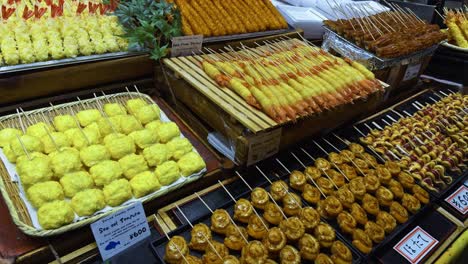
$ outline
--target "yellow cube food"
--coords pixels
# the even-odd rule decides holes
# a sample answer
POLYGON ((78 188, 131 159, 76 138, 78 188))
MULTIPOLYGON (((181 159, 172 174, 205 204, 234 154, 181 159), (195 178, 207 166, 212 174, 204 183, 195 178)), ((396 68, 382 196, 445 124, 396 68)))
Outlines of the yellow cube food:
POLYGON ((82 166, 79 151, 73 148, 64 148, 60 151, 53 152, 49 155, 51 162, 51 167, 54 173, 57 178, 61 178, 64 174, 75 171, 79 171, 82 166))
POLYGON ((205 168, 206 166, 205 162, 199 154, 195 152, 190 152, 181 157, 179 161, 177 162, 180 169, 182 175, 184 176, 188 176, 198 172, 205 168))
POLYGON ((64 192, 61 185, 55 181, 48 181, 44 182, 36 183, 27 189, 27 196, 29 201, 35 208, 39 208, 46 203, 51 202, 57 200, 64 200, 64 192))
POLYGON ((32 152, 43 152, 44 148, 43 149, 43 144, 40 140, 39 138, 33 136, 27 135, 23 135, 18 138, 14 138, 10 143, 10 148, 14 154, 18 157, 18 156, 27 155, 24 151, 23 147, 25 148, 27 152, 31 153, 32 152))
POLYGON ((108 161, 103 161, 97 164, 90 168, 90 173, 93 178, 96 185, 96 186, 101 187, 106 185, 117 179, 121 178, 121 177, 123 173, 122 169, 117 161, 107 160, 108 161))
POLYGON ((89 216, 100 210, 102 210, 106 205, 105 199, 104 195, 102 191, 98 189, 88 189, 77 193, 71 200, 71 205, 76 214, 80 216, 89 216))
POLYGON ((119 115, 126 115, 127 113, 127 112, 124 106, 118 103, 108 103, 104 105, 104 111, 109 117, 119 115))
POLYGON ((85 127, 98 120, 101 116, 101 114, 99 110, 95 109, 88 109, 80 111, 76 114, 76 116, 79 122, 82 127, 85 127))
POLYGON ((130 185, 131 185, 134 196, 138 198, 142 197, 159 189, 160 189, 161 185, 158 180, 154 173, 150 172, 151 171, 147 171, 139 174, 134 177, 130 180, 130 185))
POLYGON ((170 153, 168 147, 164 144, 155 144, 143 150, 143 155, 149 166, 157 166, 165 162, 170 159, 170 153))
POLYGON ((54 130, 51 126, 46 124, 43 122, 39 122, 35 124, 28 127, 26 131, 26 134, 40 139, 41 138, 44 136, 46 136, 48 132, 53 132, 54 130))
POLYGON ((28 159, 21 162, 17 167, 17 171, 19 175, 21 182, 24 186, 31 186, 37 183, 51 180, 53 176, 53 173, 51 169, 50 162, 49 158, 35 157, 30 160, 28 159))
POLYGON ((89 145, 98 144, 100 143, 100 135, 99 131, 96 131, 96 129, 90 128, 78 129, 80 128, 74 128, 66 131, 64 133, 69 139, 72 143, 72 146, 79 150, 80 149, 89 145))
POLYGON ((91 167, 102 161, 107 160, 111 158, 110 154, 105 146, 101 145, 90 145, 92 146, 85 147, 80 150, 80 156, 81 160, 87 167, 91 167))
POLYGON ((172 139, 180 136, 180 132, 179 128, 176 123, 172 122, 166 122, 168 123, 163 123, 159 128, 157 132, 158 132, 160 142, 165 143, 169 142, 172 139))
POLYGON ((112 207, 118 206, 130 199, 132 198, 132 190, 129 182, 125 179, 120 179, 112 182, 104 187, 103 192, 105 197, 106 203, 110 206, 114 206, 112 207))
POLYGON ((160 126, 163 124, 161 120, 157 120, 146 124, 145 127, 145 128, 154 131, 152 132, 157 132, 160 126))
POLYGON ((164 186, 170 185, 171 184, 179 179, 181 175, 180 176, 180 171, 178 166, 176 162, 174 161, 167 161, 162 164, 156 168, 155 173, 160 183, 164 186))
POLYGON ((149 105, 143 106, 137 110, 135 116, 142 124, 146 124, 152 121, 161 119, 160 118, 160 111, 159 107, 155 104, 151 104, 149 105))
POLYGON ((178 160, 184 155, 187 153, 192 151, 193 147, 189 140, 185 138, 177 137, 167 143, 167 146, 170 152, 173 159, 178 160))
POLYGON ((122 117, 127 116, 125 115, 118 115, 110 117, 109 118, 109 119, 114 129, 117 133, 122 133, 121 122, 122 117))
POLYGON ((56 229, 62 226, 72 223, 75 217, 74 211, 68 202, 63 200, 61 201, 55 201, 45 204, 41 207, 39 209, 37 213, 39 222, 42 228, 47 229, 56 229))
POLYGON ((99 143, 100 142, 102 137, 100 133, 100 128, 97 122, 93 122, 84 128, 85 135, 89 135, 85 132, 88 131, 88 133, 91 133, 95 135, 99 143))
POLYGON ((135 131, 129 134, 129 135, 134 141, 139 148, 142 149, 146 148, 158 142, 158 137, 156 133, 152 131, 147 129, 145 129, 141 130, 135 131))
POLYGON ((124 176, 128 179, 132 179, 135 175, 141 172, 145 171, 149 169, 147 164, 143 156, 134 154, 129 154, 119 160, 119 163, 123 171, 124 176))
POLYGON ((42 138, 42 142, 44 147, 44 151, 47 155, 48 154, 54 151, 59 150, 64 147, 70 147, 72 142, 69 139, 64 133, 60 132, 51 132, 50 135, 46 135, 42 138))
POLYGON ((16 166, 18 166, 24 161, 37 157, 44 158, 48 160, 50 163, 50 159, 49 156, 43 153, 39 152, 31 152, 33 153, 29 153, 29 157, 25 155, 17 157, 16 164, 16 166))
POLYGON ((8 146, 10 142, 11 141, 19 136, 23 135, 22 131, 17 129, 10 128, 7 128, 0 130, 0 148, 2 148, 8 146))
POLYGON ((4 154, 10 163, 14 163, 17 162, 17 156, 12 150, 10 146, 11 145, 8 145, 4 147, 3 146, 2 150, 4 154))
POLYGON ((139 121, 133 116, 130 115, 120 116, 120 122, 121 132, 128 135, 129 134, 134 131, 141 130, 143 127, 139 121))
POLYGON ((133 114, 132 115, 136 114, 139 109, 144 106, 145 106, 149 104, 142 99, 138 98, 136 99, 131 99, 126 102, 126 107, 129 113, 133 114))
POLYGON ((74 118, 70 115, 57 115, 59 116, 55 116, 53 121, 54 123, 55 128, 60 132, 64 132, 69 129, 76 128, 77 128, 77 123, 74 118))
POLYGON ((94 183, 93 179, 88 172, 84 171, 76 171, 78 172, 73 172, 65 174, 60 180, 60 184, 62 185, 63 190, 66 197, 71 198, 77 194, 75 193, 77 193, 83 190, 90 189, 94 187, 94 183))
POLYGON ((108 141, 107 139, 105 145, 111 155, 112 158, 117 160, 122 158, 127 155, 132 154, 136 152, 136 147, 134 142, 132 138, 128 136, 122 135, 124 136, 118 136, 115 138, 110 138, 108 141))

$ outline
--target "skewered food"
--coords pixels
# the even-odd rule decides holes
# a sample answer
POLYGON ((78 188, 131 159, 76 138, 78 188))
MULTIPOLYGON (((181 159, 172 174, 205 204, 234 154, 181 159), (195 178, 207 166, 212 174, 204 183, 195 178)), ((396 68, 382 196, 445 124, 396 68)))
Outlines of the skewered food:
POLYGON ((347 208, 351 208, 352 205, 355 201, 354 194, 349 190, 348 186, 343 186, 335 192, 335 195, 336 197, 342 205, 343 207, 347 208))
POLYGON ((95 109, 88 109, 80 111, 76 114, 76 116, 79 122, 82 127, 85 127, 93 123, 98 121, 98 119, 102 117, 102 116, 99 110, 95 109))
POLYGON ((359 224, 364 225, 366 224, 368 220, 366 212, 358 203, 353 203, 351 207, 351 214, 353 217, 359 224))
POLYGON ((305 228, 302 222, 299 218, 294 216, 295 217, 290 217, 282 221, 281 221, 279 226, 281 229, 285 234, 288 240, 292 241, 296 241, 301 237, 302 237, 305 232, 305 228))
POLYGON ((372 241, 366 233, 366 232, 361 229, 355 229, 353 233, 352 244, 359 250, 363 253, 366 254, 370 253, 372 249, 373 245, 372 241))
POLYGON ((95 165, 90 168, 90 173, 94 180, 94 183, 99 187, 104 186, 121 177, 123 173, 122 169, 117 161, 107 160, 99 163, 95 165))
POLYGON ((76 128, 77 126, 76 122, 75 121, 71 115, 58 115, 53 118, 53 123, 55 128, 60 132, 64 132, 69 129, 76 128))
POLYGON ((289 177, 290 185, 292 188, 300 191, 303 191, 304 187, 307 182, 306 176, 301 172, 299 171, 293 171, 290 175, 289 177))
POLYGON ((180 136, 180 132, 179 128, 176 123, 172 122, 168 122, 166 123, 162 123, 158 128, 157 132, 161 143, 167 143, 174 138, 180 136))
POLYGON ((311 177, 314 180, 318 179, 321 175, 322 174, 320 170, 317 167, 309 166, 307 168, 306 166, 305 173, 306 175, 311 177))
POLYGON ((205 251, 208 246, 209 246, 209 242, 212 238, 212 235, 209 227, 202 223, 197 223, 199 224, 194 225, 191 231, 191 239, 188 245, 190 249, 201 251, 205 251))
POLYGON ((317 188, 309 184, 305 184, 304 187, 302 194, 303 199, 309 203, 313 204, 317 204, 320 200, 321 196, 320 190, 317 188))
POLYGON ((118 161, 120 166, 122 169, 124 176, 129 180, 130 180, 136 175, 149 169, 145 160, 142 155, 130 154, 126 156, 125 156, 118 161))
POLYGON ((16 136, 22 136, 23 134, 24 133, 20 130, 12 128, 5 128, 1 130, 0 131, 0 148, 4 148, 4 147, 8 146, 13 139, 16 139, 16 136))
POLYGON ((307 261, 311 261, 315 260, 320 252, 320 245, 317 239, 313 236, 307 233, 305 233, 300 239, 298 245, 300 252, 302 260, 303 259, 307 261))
POLYGON ((335 264, 339 264, 352 263, 352 259, 353 261, 351 250, 342 242, 338 240, 334 241, 331 247, 331 250, 332 254, 331 258, 335 264))
POLYGON ((119 117, 120 125, 120 129, 122 133, 128 135, 133 132, 136 131, 141 130, 143 127, 139 121, 132 115, 124 115, 119 117))
POLYGON ((327 178, 323 177, 319 177, 316 181, 317 184, 321 191, 326 195, 331 195, 334 191, 334 186, 332 182, 332 181, 327 178))
POLYGON ((345 174, 348 179, 351 180, 357 177, 358 177, 355 168, 347 164, 343 164, 339 165, 340 170, 345 174))
POLYGON ((268 231, 268 222, 266 221, 258 215, 254 214, 249 219, 247 227, 247 233, 252 237, 255 239, 261 240, 262 239, 267 235, 268 231))
POLYGON ((230 255, 226 256, 223 260, 223 264, 240 264, 240 262, 238 258, 232 255, 230 255))
POLYGON ((154 133, 158 133, 157 132, 159 128, 162 124, 162 121, 160 120, 155 120, 157 121, 153 121, 145 125, 145 128, 150 130, 154 132, 154 133))
POLYGON ((194 152, 189 152, 180 158, 180 159, 177 163, 178 166, 180 170, 181 175, 186 177, 192 175, 192 174, 200 171, 206 167, 206 165, 203 159, 198 153, 194 152))
POLYGON ((415 198, 416 197, 421 203, 425 204, 429 203, 429 201, 430 197, 428 192, 418 185, 415 184, 412 188, 412 192, 415 198))
POLYGON ((266 205, 269 201, 269 197, 268 192, 264 189, 260 187, 257 187, 253 189, 251 193, 251 202, 254 207, 258 209, 262 209, 263 210, 266 205))
POLYGON ((189 254, 189 249, 187 244, 184 238, 180 236, 173 236, 166 245, 165 250, 164 260, 169 263, 173 264, 180 263, 185 260, 183 256, 188 256, 189 254))
POLYGON ((82 163, 88 167, 91 167, 97 164, 102 161, 109 160, 111 156, 106 147, 102 145, 90 145, 92 146, 85 147, 80 150, 80 156, 82 163))
POLYGON ((449 42, 458 46, 462 48, 468 48, 468 21, 466 17, 466 12, 462 10, 461 11, 455 10, 445 10, 445 20, 444 22, 448 28, 449 42))
POLYGON ((331 246, 336 237, 336 234, 333 228, 329 225, 325 223, 321 222, 315 227, 314 231, 314 235, 318 240, 320 244, 321 247, 327 247, 327 248, 331 246))
POLYGON ((118 179, 105 186, 104 185, 103 192, 106 203, 110 206, 114 206, 112 207, 118 206, 122 204, 126 201, 132 198, 132 188, 129 182, 125 179, 118 179))
POLYGON ((234 209, 234 219, 239 221, 243 223, 248 223, 250 218, 253 214, 253 207, 249 200, 242 198, 236 202, 234 209))
POLYGON ((302 208, 299 214, 299 218, 301 221, 306 231, 311 231, 317 226, 320 221, 320 215, 314 208, 310 207, 306 207, 302 208))
POLYGON ((242 248, 241 257, 241 262, 244 263, 249 264, 253 264, 265 262, 268 257, 268 251, 266 247, 259 241, 256 240, 249 242, 246 246, 242 248))
POLYGON ((345 211, 343 211, 338 215, 337 220, 341 230, 342 231, 346 233, 352 234, 357 225, 357 223, 353 216, 349 213, 345 211))
POLYGON ((362 200, 365 194, 366 194, 366 190, 365 181, 363 177, 356 177, 349 182, 349 188, 350 190, 353 194, 356 199, 362 200))
POLYGON ((68 198, 72 198, 78 192, 86 189, 90 189, 94 187, 94 183, 93 179, 89 173, 85 171, 80 171, 76 172, 73 172, 65 174, 61 179, 60 177, 60 183, 63 189, 64 195, 68 198))
POLYGON ((42 142, 44 147, 44 153, 49 154, 53 152, 61 149, 65 147, 70 147, 71 143, 68 138, 64 133, 60 132, 51 132, 41 139, 42 142))
POLYGON ((323 253, 319 253, 314 262, 316 264, 332 264, 334 263, 332 259, 327 255, 323 253))
POLYGON ((88 126, 83 129, 76 128, 72 128, 65 131, 64 133, 69 139, 72 143, 73 147, 79 150, 83 148, 84 147, 95 144, 99 144, 101 139, 100 136, 99 126, 97 129, 92 126, 88 126))
POLYGON ((395 228, 397 224, 395 219, 392 215, 385 211, 380 211, 377 215, 376 219, 376 223, 382 227, 387 234, 391 233, 395 228))
POLYGON ((267 234, 263 240, 262 241, 262 242, 267 249, 270 255, 273 256, 277 256, 281 250, 285 247, 287 243, 287 239, 285 234, 283 230, 278 227, 274 227, 269 229, 267 234))
POLYGON ((171 184, 179 179, 181 174, 180 171, 179 167, 177 163, 173 161, 167 161, 162 164, 156 168, 155 173, 160 183, 164 186, 170 185, 171 184))
POLYGON ((211 241, 206 248, 205 254, 202 257, 203 263, 222 263, 222 261, 225 257, 229 255, 229 249, 222 243, 218 242, 214 240, 211 240, 211 241))
POLYGON ((378 199, 373 196, 369 194, 365 194, 362 201, 362 206, 366 212, 372 215, 377 215, 380 210, 378 199))
POLYGON ((404 192, 403 185, 402 187, 401 183, 393 179, 389 181, 389 186, 388 186, 390 190, 396 198, 401 198, 403 196, 404 192))
POLYGON ((89 189, 77 193, 71 200, 71 205, 74 211, 80 216, 89 216, 102 209, 106 206, 105 198, 103 192, 98 189, 89 189))
POLYGON ((373 175, 366 175, 366 177, 364 177, 365 186, 367 191, 371 193, 374 193, 380 186, 380 182, 378 177, 373 175))
POLYGON ((79 151, 73 148, 64 148, 59 151, 55 151, 49 154, 50 160, 50 165, 56 177, 60 178, 67 173, 80 170, 82 166, 79 151))
POLYGON ((14 163, 17 157, 25 155, 27 155, 24 150, 23 145, 26 150, 26 151, 30 153, 35 152, 43 152, 43 145, 41 141, 37 138, 33 136, 27 135, 23 135, 18 137, 16 137, 11 141, 10 142, 9 146, 14 156, 14 160, 10 159, 8 160, 13 163, 14 163))
POLYGON ((399 203, 394 201, 394 202, 391 203, 390 210, 390 214, 396 219, 398 223, 405 223, 408 219, 408 213, 406 209, 399 203))
POLYGON ((217 233, 222 234, 226 234, 228 228, 231 224, 229 213, 226 210, 222 209, 217 209, 212 213, 211 218, 211 230, 217 233))
POLYGON ((377 191, 376 193, 376 197, 380 205, 389 207, 390 206, 392 201, 393 201, 394 196, 392 192, 388 189, 386 187, 380 186, 377 191))
POLYGON ((385 168, 387 168, 392 175, 393 176, 397 176, 401 171, 401 169, 397 162, 391 161, 386 161, 385 164, 385 168))
POLYGON ((344 210, 339 200, 334 196, 329 196, 324 200, 320 201, 317 209, 321 216, 328 219, 334 218, 340 213, 344 210))
POLYGON ((46 136, 47 136, 47 134, 54 131, 54 129, 49 125, 43 122, 38 122, 30 126, 26 129, 26 135, 27 135, 40 139, 46 136))
POLYGON ((365 231, 366 233, 372 241, 376 243, 380 243, 385 237, 385 232, 383 228, 379 225, 374 222, 370 221, 368 221, 365 225, 365 231))
POLYGON ((302 202, 300 198, 297 194, 293 193, 288 193, 282 198, 283 204, 283 212, 288 216, 294 216, 298 214, 299 213, 302 206, 302 202))
POLYGON ((106 115, 109 117, 120 115, 125 115, 127 114, 127 110, 126 109, 122 104, 116 103, 106 103, 105 105, 104 103, 103 109, 106 115))
POLYGON ((64 199, 64 194, 63 190, 61 186, 58 182, 54 181, 47 181, 43 182, 37 183, 27 189, 27 195, 28 199, 35 208, 39 208, 43 205, 50 202, 64 199))
POLYGON ((345 177, 339 172, 333 169, 330 169, 325 171, 326 174, 332 181, 337 187, 341 187, 345 185, 345 177))
POLYGON ((140 149, 144 149, 158 142, 157 134, 153 133, 154 132, 148 129, 141 129, 143 130, 134 131, 129 134, 129 137, 131 137, 135 143, 140 149))
POLYGON ((229 249, 238 251, 242 249, 247 243, 244 239, 248 239, 248 235, 247 230, 243 227, 232 224, 228 226, 225 234, 226 236, 224 240, 224 243, 229 249))
POLYGON ((189 140, 186 138, 176 137, 167 143, 167 147, 168 147, 170 152, 173 159, 178 160, 183 156, 188 153, 192 151, 193 147, 189 140))
POLYGON ((280 206, 272 202, 270 202, 265 205, 263 216, 266 221, 273 225, 278 225, 281 221, 283 218, 282 212, 280 206))
POLYGON ((157 190, 161 188, 161 184, 158 177, 153 173, 149 171, 144 171, 134 176, 130 181, 130 185, 132 189, 132 191, 135 197, 139 198, 144 196, 157 190))
POLYGON ((288 192, 288 190, 289 188, 287 183, 283 181, 279 180, 280 181, 276 181, 271 184, 270 193, 272 197, 275 201, 281 201, 288 192))
POLYGON ((146 105, 141 107, 136 111, 135 116, 140 123, 144 125, 145 125, 160 118, 160 110, 158 106, 154 104, 149 104, 151 105, 146 105))
POLYGON ((110 153, 112 158, 117 160, 122 158, 127 155, 132 154, 136 152, 136 147, 134 142, 132 138, 128 136, 121 134, 114 136, 116 137, 109 137, 113 135, 114 134, 110 134, 104 139, 105 145, 110 153))
POLYGON ((182 263, 187 264, 203 264, 202 260, 199 258, 191 255, 187 255, 186 257, 185 255, 185 258, 182 263))
POLYGON ((165 144, 155 144, 153 145, 148 147, 143 150, 143 155, 149 166, 154 167, 154 166, 158 166, 169 160, 170 156, 170 154, 169 150, 165 144))
POLYGON ((297 264, 301 263, 301 257, 299 251, 294 247, 290 245, 286 245, 281 251, 280 253, 280 257, 281 263, 288 264, 297 264))
POLYGON ((50 159, 47 157, 32 157, 31 159, 27 159, 17 165, 17 169, 21 182, 25 186, 30 186, 40 182, 48 181, 52 179, 53 173, 50 167, 50 159))
POLYGON ((402 185, 404 188, 411 189, 415 183, 415 181, 413 177, 408 173, 403 171, 401 171, 398 175, 398 180, 402 185))
POLYGON ((419 210, 421 206, 420 202, 417 198, 412 195, 408 194, 405 193, 402 198, 402 205, 410 212, 414 214, 415 213, 419 210))
POLYGON ((63 200, 55 201, 45 204, 39 208, 37 213, 39 223, 43 229, 55 229, 68 224, 72 223, 75 217, 73 210, 69 203, 63 200))

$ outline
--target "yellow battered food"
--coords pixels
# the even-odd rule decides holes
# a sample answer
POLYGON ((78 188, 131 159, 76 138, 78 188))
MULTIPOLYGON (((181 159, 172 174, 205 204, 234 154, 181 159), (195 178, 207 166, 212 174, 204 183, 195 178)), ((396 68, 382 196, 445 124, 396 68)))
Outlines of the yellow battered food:
POLYGON ((147 148, 148 147, 158 142, 158 135, 154 131, 147 129, 142 129, 144 130, 140 130, 132 132, 129 135, 134 141, 137 146, 141 149, 147 148))
POLYGON ((200 155, 198 153, 194 152, 190 152, 180 158, 180 159, 177 163, 181 173, 184 176, 188 176, 200 171, 204 168, 206 167, 206 165, 204 161, 200 155))
POLYGON ((35 124, 30 126, 26 129, 26 134, 40 139, 41 138, 45 136, 47 136, 47 132, 53 132, 54 130, 51 126, 46 124, 43 122, 39 122, 35 124))
POLYGON ((103 108, 106 115, 110 117, 118 115, 126 115, 127 113, 127 112, 124 106, 118 103, 106 103, 103 108))
POLYGON ((17 129, 11 128, 7 128, 0 130, 0 148, 2 148, 8 145, 9 145, 10 141, 17 138, 15 137, 23 135, 22 131, 17 129))
POLYGON ((156 168, 155 173, 160 183, 164 186, 170 185, 172 183, 176 181, 180 178, 180 171, 178 165, 175 161, 167 161, 162 164, 156 168))
POLYGON ((35 208, 39 208, 46 203, 58 200, 64 200, 64 192, 61 185, 55 181, 45 181, 47 182, 42 182, 35 184, 27 189, 27 196, 29 201, 35 208))
POLYGON ((11 145, 4 146, 2 150, 6 157, 10 163, 14 163, 17 162, 17 158, 18 158, 14 152, 12 150, 10 146, 11 145))
POLYGON ((134 196, 138 198, 146 195, 157 190, 161 187, 161 185, 154 173, 153 173, 149 171, 145 171, 137 175, 130 180, 130 183, 134 196))
POLYGON ((136 131, 142 129, 143 127, 139 121, 133 116, 129 115, 125 115, 120 117, 120 128, 122 133, 127 135, 134 131, 136 131))
POLYGON ((55 151, 49 154, 51 167, 55 175, 55 177, 60 178, 65 174, 71 172, 80 170, 82 166, 79 151, 73 148, 64 148, 60 151, 55 151))
POLYGON ((19 140, 15 137, 10 143, 10 148, 12 152, 16 157, 24 155, 26 155, 23 148, 24 145, 24 147, 29 153, 34 152, 43 152, 43 144, 40 140, 39 138, 33 136, 27 135, 21 135, 19 140), (23 146, 21 145, 22 142, 23 146))
POLYGON ((77 194, 75 193, 77 193, 84 190, 93 188, 94 187, 94 183, 93 179, 87 171, 76 171, 78 172, 73 172, 65 174, 60 180, 60 183, 63 189, 64 193, 67 198, 71 198, 77 194))
MULTIPOLYGON (((114 126, 110 118, 106 118, 102 117, 95 122, 99 130, 100 135, 103 137, 104 137, 114 132, 113 128, 114 126)), ((116 132, 118 131, 116 128, 116 132)))
POLYGON ((101 187, 106 185, 117 179, 121 178, 121 177, 123 173, 122 169, 117 161, 107 160, 108 161, 103 161, 97 164, 90 168, 90 173, 94 180, 94 182, 97 186, 101 187))
POLYGON ((49 154, 54 151, 59 150, 64 147, 69 147, 71 146, 71 142, 65 134, 61 132, 50 132, 50 135, 46 135, 41 139, 44 147, 44 153, 49 154))
POLYGON ((158 106, 154 104, 150 104, 152 105, 146 105, 139 108, 135 114, 135 116, 139 121, 140 123, 144 125, 160 118, 160 110, 158 106))
POLYGON ((33 153, 29 153, 29 157, 25 155, 17 157, 16 163, 16 167, 17 166, 24 161, 35 158, 35 157, 39 157, 47 159, 50 162, 49 156, 43 153, 39 152, 31 152, 33 153))
POLYGON ((75 217, 73 210, 69 203, 63 200, 61 201, 55 201, 45 204, 41 207, 39 209, 37 213, 39 222, 42 228, 47 229, 55 229, 68 224, 72 223, 75 217))
POLYGON ((117 160, 122 158, 127 155, 132 154, 136 152, 136 147, 134 142, 132 138, 128 136, 124 135, 109 134, 105 139, 105 145, 110 153, 112 158, 117 160))
POLYGON ((70 115, 59 115, 54 117, 53 122, 56 129, 60 132, 64 132, 69 129, 76 128, 77 126, 77 124, 74 118, 70 115))
POLYGON ((170 159, 170 153, 168 147, 164 144, 155 144, 143 150, 143 155, 147 162, 149 166, 153 166, 151 167, 157 166, 165 162, 170 159))
POLYGON ((145 128, 150 130, 154 132, 157 132, 160 126, 163 124, 162 121, 158 120, 154 121, 153 121, 145 125, 145 128))
POLYGON ((53 176, 53 173, 51 169, 50 162, 49 158, 35 157, 30 159, 32 160, 27 159, 23 161, 17 165, 17 171, 21 180, 22 185, 27 187, 37 183, 51 180, 53 176))
POLYGON ((64 132, 65 134, 69 139, 72 143, 72 146, 79 150, 80 149, 89 145, 98 144, 99 144, 100 140, 100 135, 99 131, 92 127, 87 127, 81 130, 78 128, 73 128, 68 130, 64 132))
POLYGON ((81 160, 87 167, 91 167, 97 164, 102 161, 107 160, 109 160, 111 156, 106 147, 102 145, 90 145, 92 146, 84 147, 80 152, 80 156, 81 160))
POLYGON ((101 113, 96 109, 87 109, 85 110, 79 111, 76 115, 77 118, 79 122, 82 127, 85 127, 96 121, 101 117, 101 113))
POLYGON ((103 192, 98 189, 90 189, 79 192, 71 199, 71 205, 76 214, 80 216, 89 216, 102 209, 106 206, 105 198, 103 192))
POLYGON ((132 198, 132 190, 129 182, 125 179, 120 179, 114 181, 107 185, 103 188, 103 191, 106 203, 110 206, 111 206, 115 207, 120 205, 126 201, 132 198))
POLYGON ((136 99, 131 99, 126 102, 126 107, 129 113, 130 113, 133 115, 135 115, 141 107, 148 105, 149 104, 142 99, 138 98, 136 99))
POLYGON ((119 160, 119 163, 125 177, 130 180, 131 179, 136 175, 141 172, 147 171, 149 169, 147 164, 143 156, 134 154, 129 154, 119 160))
POLYGON ((167 146, 173 159, 178 160, 184 155, 189 152, 192 151, 193 147, 189 140, 185 138, 178 137, 173 139, 167 143, 167 146))
POLYGON ((160 125, 157 131, 158 135, 159 135, 159 139, 161 143, 166 143, 170 141, 172 139, 180 136, 180 132, 179 128, 176 123, 172 122, 168 122, 160 125))

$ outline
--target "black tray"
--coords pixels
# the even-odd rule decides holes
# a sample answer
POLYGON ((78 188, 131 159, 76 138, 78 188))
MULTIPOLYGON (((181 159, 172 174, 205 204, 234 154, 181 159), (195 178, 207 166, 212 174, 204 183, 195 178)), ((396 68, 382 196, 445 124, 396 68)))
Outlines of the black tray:
MULTIPOLYGON (((447 198, 460 188, 460 187, 464 185, 464 181, 468 180, 468 171, 463 174, 463 175, 458 182, 458 184, 454 185, 450 188, 445 193, 438 202, 441 206, 453 215, 459 220, 463 222, 468 219, 468 213, 464 214, 457 210, 453 207, 446 201, 444 200, 447 198)), ((468 184, 464 186, 468 187, 468 184)))

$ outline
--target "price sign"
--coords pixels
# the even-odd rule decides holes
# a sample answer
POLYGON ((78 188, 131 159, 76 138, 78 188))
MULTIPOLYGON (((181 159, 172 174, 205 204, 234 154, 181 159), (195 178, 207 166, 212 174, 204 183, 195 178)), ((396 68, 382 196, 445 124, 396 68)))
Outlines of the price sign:
POLYGON ((249 148, 247 164, 248 166, 267 158, 275 154, 279 151, 280 140, 282 132, 282 128, 279 128, 269 132, 261 133, 249 137, 249 148))
POLYGON ((422 227, 417 226, 407 235, 398 243, 392 248, 404 257, 411 263, 417 263, 437 245, 438 241, 421 228, 422 227))
POLYGON ((141 202, 136 202, 136 203, 117 212, 99 220, 90 225, 103 260, 106 260, 132 246, 150 235, 150 230, 148 225, 143 207, 141 202))
POLYGON ((464 185, 468 187, 468 179, 464 181, 464 185))
POLYGON ((421 64, 408 64, 405 74, 403 78, 403 81, 406 81, 415 78, 418 74, 421 67, 421 64))
POLYGON ((192 52, 198 52, 202 47, 203 39, 203 35, 196 35, 192 36, 172 37, 172 43, 171 54, 173 57, 180 56, 192 55, 192 52))
POLYGON ((453 207, 464 215, 468 212, 468 187, 464 185, 461 186, 461 187, 457 189, 454 193, 444 200, 448 203, 453 207))

